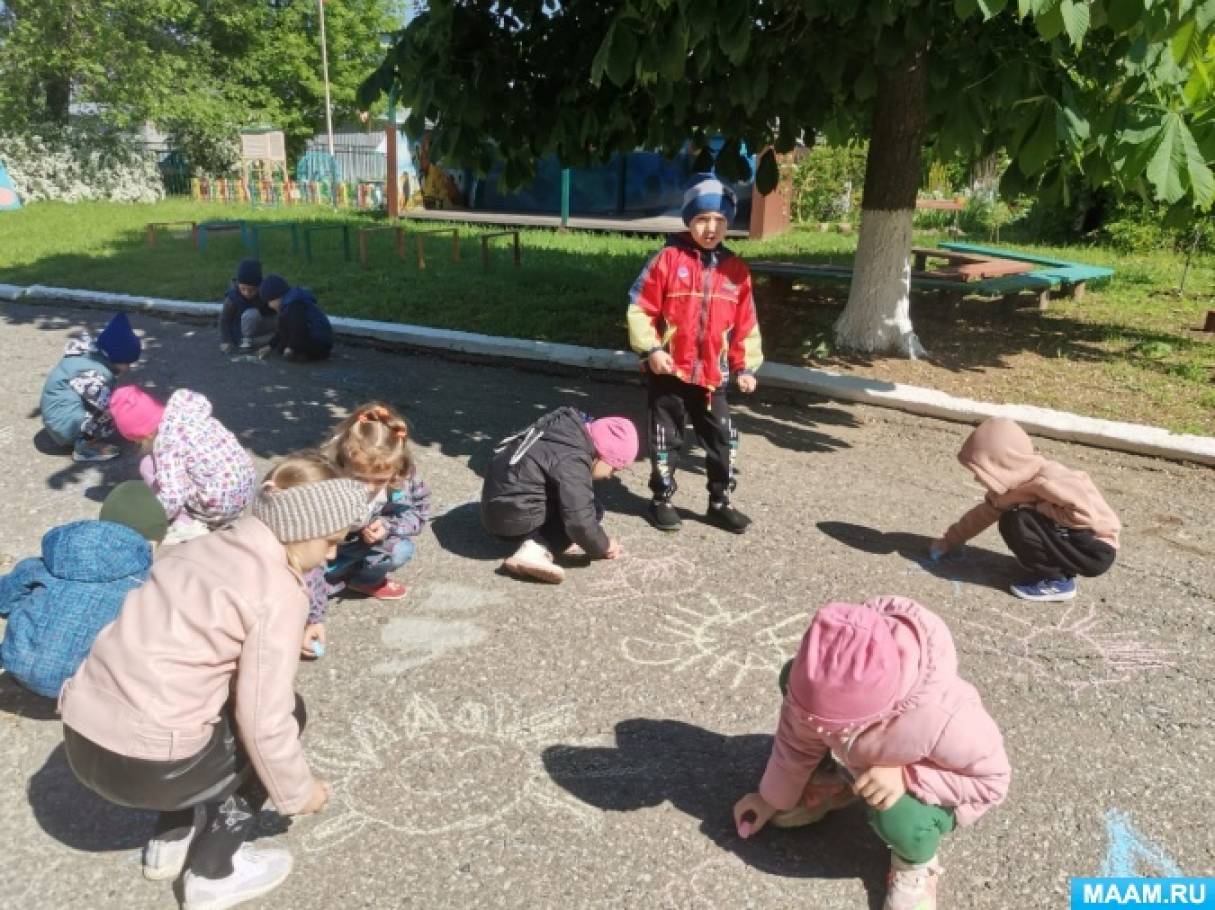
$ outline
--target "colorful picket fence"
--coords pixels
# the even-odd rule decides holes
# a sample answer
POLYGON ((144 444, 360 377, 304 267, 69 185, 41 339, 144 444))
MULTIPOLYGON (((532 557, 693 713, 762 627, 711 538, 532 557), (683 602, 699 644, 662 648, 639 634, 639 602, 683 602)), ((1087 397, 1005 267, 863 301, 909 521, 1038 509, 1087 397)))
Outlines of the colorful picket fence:
POLYGON ((339 181, 336 185, 336 204, 334 197, 334 185, 329 181, 308 181, 197 177, 191 179, 191 196, 196 201, 260 205, 325 204, 347 209, 373 210, 382 208, 386 205, 384 183, 339 181))

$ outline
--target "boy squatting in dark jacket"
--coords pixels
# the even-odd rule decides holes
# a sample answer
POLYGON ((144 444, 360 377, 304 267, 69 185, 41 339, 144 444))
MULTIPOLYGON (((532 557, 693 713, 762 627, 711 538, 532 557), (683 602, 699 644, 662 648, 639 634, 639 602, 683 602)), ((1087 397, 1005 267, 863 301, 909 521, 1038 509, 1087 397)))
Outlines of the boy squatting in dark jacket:
POLYGON ((487 531, 502 539, 521 542, 518 550, 501 565, 506 572, 552 583, 564 580, 564 569, 553 560, 577 545, 592 559, 615 559, 619 554, 619 543, 609 537, 600 523, 604 513, 596 499, 592 481, 610 477, 614 471, 629 466, 637 456, 637 432, 630 419, 612 416, 594 421, 573 407, 562 407, 541 417, 527 429, 500 442, 486 474, 481 501, 482 522, 487 531))
POLYGON ((258 351, 260 358, 273 353, 290 360, 317 360, 329 358, 333 345, 333 334, 331 324, 309 289, 302 287, 291 288, 285 279, 278 275, 273 274, 264 277, 258 295, 278 316, 276 333, 270 344, 258 351))
POLYGON ((0 580, 0 616, 8 617, 0 647, 0 662, 9 676, 38 695, 56 699, 64 682, 76 672, 99 632, 116 618, 128 593, 145 582, 152 563, 152 545, 164 539, 168 525, 166 514, 150 488, 139 480, 120 483, 105 499, 98 520, 75 521, 50 530, 42 539, 42 556, 24 559, 0 580))
POLYGON ((259 260, 251 258, 240 261, 231 287, 224 298, 219 322, 220 348, 222 353, 229 354, 235 348, 244 353, 252 353, 259 345, 269 342, 276 330, 276 314, 259 295, 259 288, 262 281, 262 268, 259 260))

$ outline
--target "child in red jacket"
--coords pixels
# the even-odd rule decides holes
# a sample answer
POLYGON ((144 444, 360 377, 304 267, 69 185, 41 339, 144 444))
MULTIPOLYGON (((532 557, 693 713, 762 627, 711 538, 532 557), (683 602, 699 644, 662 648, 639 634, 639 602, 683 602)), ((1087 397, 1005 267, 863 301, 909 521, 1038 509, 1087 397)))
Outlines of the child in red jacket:
POLYGON ((631 290, 628 322, 631 347, 642 357, 648 391, 652 502, 650 515, 659 530, 678 531, 682 519, 670 501, 676 489, 670 455, 681 448, 683 428, 689 418, 706 452, 710 521, 734 533, 743 533, 751 519, 731 506, 730 494, 736 486, 732 471, 739 439, 730 418, 726 393, 730 371, 736 375, 739 389, 749 395, 756 387, 755 372, 762 363, 761 341, 751 290, 750 272, 745 263, 721 244, 737 207, 734 192, 710 173, 695 174, 685 193, 682 215, 689 232, 671 236, 664 248, 647 263, 631 290))

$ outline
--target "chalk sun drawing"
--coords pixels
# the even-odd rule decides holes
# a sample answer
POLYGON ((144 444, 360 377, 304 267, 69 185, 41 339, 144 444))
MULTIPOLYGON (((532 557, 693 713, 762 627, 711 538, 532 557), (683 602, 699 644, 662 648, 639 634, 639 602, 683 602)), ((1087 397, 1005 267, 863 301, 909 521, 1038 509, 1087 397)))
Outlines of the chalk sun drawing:
POLYGON ((979 640, 980 653, 1009 657, 1019 667, 1042 679, 1063 687, 1076 696, 1087 689, 1127 682, 1136 676, 1175 666, 1177 656, 1170 649, 1142 642, 1134 631, 1104 628, 1107 622, 1094 605, 1083 607, 1072 602, 1055 623, 1034 622, 1017 615, 997 610, 999 624, 987 624, 968 616, 959 617, 958 621, 986 633, 989 637, 979 640))
POLYGON ((535 807, 549 818, 563 812, 574 823, 588 828, 599 821, 594 809, 564 794, 547 775, 541 756, 544 747, 567 733, 573 722, 571 705, 558 705, 530 713, 498 696, 489 703, 466 701, 447 714, 433 701, 417 693, 408 700, 397 724, 373 714, 357 715, 347 731, 310 747, 310 757, 318 770, 332 782, 334 794, 324 820, 304 836, 304 848, 312 852, 326 849, 378 827, 409 836, 473 832, 535 807))
POLYGON ((648 666, 671 666, 677 673, 696 667, 697 672, 708 677, 721 677, 733 688, 738 687, 750 673, 778 674, 783 664, 795 651, 804 631, 807 618, 802 612, 775 622, 769 620, 766 607, 760 603, 750 609, 726 609, 714 595, 702 595, 694 608, 676 602, 664 607, 658 625, 650 637, 630 636, 622 640, 622 648, 625 658, 634 663, 648 666))
POLYGON ((676 554, 665 554, 661 556, 635 556, 630 553, 630 542, 622 543, 625 555, 609 563, 603 575, 588 586, 585 602, 590 606, 601 607, 640 598, 665 597, 691 593, 699 586, 701 574, 692 562, 676 554))

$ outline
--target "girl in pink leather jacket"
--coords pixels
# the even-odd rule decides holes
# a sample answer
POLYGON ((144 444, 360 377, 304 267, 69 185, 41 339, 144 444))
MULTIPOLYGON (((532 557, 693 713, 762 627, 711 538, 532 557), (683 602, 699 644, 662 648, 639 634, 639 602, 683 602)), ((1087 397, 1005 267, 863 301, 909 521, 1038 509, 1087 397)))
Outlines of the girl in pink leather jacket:
POLYGON ((936 910, 937 848, 943 834, 971 824, 1006 797, 1011 772, 1000 732, 973 687, 958 676, 956 653, 950 632, 941 619, 911 599, 881 595, 861 604, 829 603, 816 613, 788 670, 787 685, 771 756, 757 792, 742 797, 733 808, 740 835, 746 838, 770 821, 779 828, 811 824, 860 797, 869 804, 869 823, 893 852, 885 910, 936 910))

